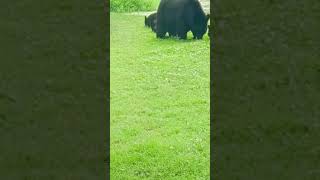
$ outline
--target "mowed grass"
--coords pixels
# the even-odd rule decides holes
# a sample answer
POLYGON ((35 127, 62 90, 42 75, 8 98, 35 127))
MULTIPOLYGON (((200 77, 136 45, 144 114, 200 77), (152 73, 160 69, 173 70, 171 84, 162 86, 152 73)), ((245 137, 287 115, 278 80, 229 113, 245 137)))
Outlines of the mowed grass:
POLYGON ((189 32, 189 40, 167 39, 161 40, 156 38, 151 29, 144 27, 144 16, 139 16, 111 13, 111 125, 111 179, 123 180, 130 179, 161 179, 165 180, 176 179, 209 179, 209 166, 210 126, 209 101, 210 97, 209 58, 209 39, 206 33, 203 40, 193 40, 189 32))

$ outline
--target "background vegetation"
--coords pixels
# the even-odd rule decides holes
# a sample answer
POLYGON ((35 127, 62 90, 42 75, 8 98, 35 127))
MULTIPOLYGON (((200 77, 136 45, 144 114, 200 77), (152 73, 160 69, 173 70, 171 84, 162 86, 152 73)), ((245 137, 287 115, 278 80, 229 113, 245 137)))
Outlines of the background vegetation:
POLYGON ((151 11, 156 10, 160 0, 111 0, 110 3, 110 8, 111 12, 125 12, 142 11, 151 11))

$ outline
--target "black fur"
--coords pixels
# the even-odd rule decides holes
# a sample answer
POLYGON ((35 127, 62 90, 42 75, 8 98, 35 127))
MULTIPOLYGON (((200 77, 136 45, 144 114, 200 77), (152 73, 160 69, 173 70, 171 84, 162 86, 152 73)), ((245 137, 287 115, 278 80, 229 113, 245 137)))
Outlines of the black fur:
POLYGON ((212 29, 210 25, 208 25, 208 36, 211 38, 209 39, 213 38, 213 34, 212 29))
POLYGON ((156 32, 156 26, 157 18, 157 14, 156 12, 151 14, 147 17, 145 15, 145 25, 146 27, 150 27, 152 30, 152 31, 156 32))
POLYGON ((157 15, 157 19, 156 30, 157 38, 164 38, 166 33, 168 32, 170 36, 177 36, 182 39, 186 39, 187 35, 187 32, 191 30, 195 39, 202 39, 203 35, 207 32, 207 24, 209 19, 209 15, 206 15, 203 10, 199 1, 197 0, 161 0, 158 8, 157 15))

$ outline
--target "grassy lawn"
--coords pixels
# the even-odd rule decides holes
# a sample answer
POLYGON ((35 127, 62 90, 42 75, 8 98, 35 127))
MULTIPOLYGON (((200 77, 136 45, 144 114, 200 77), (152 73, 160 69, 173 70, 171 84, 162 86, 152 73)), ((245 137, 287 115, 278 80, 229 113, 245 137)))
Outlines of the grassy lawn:
POLYGON ((120 180, 135 179, 209 179, 209 147, 210 143, 209 112, 209 47, 209 39, 206 34, 203 40, 192 40, 191 33, 189 35, 189 40, 168 39, 162 40, 155 38, 155 34, 149 29, 144 27, 144 16, 139 16, 111 13, 111 118, 111 178, 120 180))

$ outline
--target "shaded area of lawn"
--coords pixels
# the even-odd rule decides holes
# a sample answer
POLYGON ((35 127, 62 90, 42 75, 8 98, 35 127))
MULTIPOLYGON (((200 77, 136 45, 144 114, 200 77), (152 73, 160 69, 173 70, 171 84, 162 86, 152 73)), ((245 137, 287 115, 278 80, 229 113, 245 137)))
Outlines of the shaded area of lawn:
POLYGON ((144 27, 144 17, 118 14, 111 14, 111 178, 116 179, 198 179, 209 179, 209 74, 209 40, 206 34, 204 40, 193 41, 190 33, 187 41, 172 39, 159 40, 155 38, 155 34, 149 29, 144 27))

